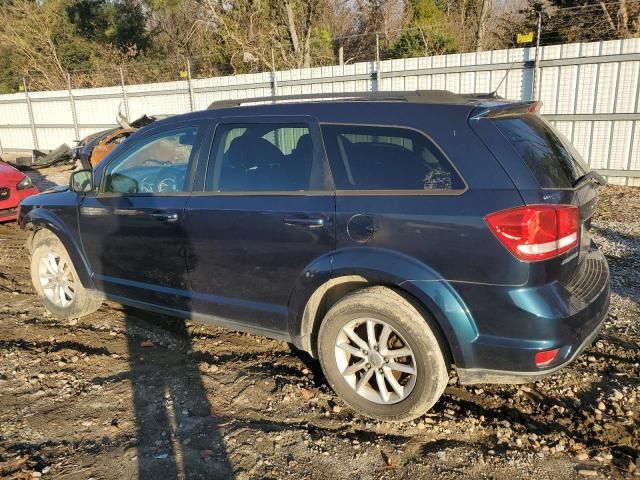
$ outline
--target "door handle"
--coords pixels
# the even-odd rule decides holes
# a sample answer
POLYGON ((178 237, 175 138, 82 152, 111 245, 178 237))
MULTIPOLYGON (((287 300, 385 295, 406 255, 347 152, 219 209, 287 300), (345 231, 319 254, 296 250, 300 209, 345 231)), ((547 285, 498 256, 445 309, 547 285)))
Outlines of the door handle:
POLYGON ((312 228, 320 227, 324 225, 324 220, 320 218, 285 218, 284 223, 289 226, 306 226, 312 228))
POLYGON ((154 212, 150 214, 150 216, 155 219, 162 222, 172 223, 177 221, 178 219, 178 213, 174 212, 154 212))

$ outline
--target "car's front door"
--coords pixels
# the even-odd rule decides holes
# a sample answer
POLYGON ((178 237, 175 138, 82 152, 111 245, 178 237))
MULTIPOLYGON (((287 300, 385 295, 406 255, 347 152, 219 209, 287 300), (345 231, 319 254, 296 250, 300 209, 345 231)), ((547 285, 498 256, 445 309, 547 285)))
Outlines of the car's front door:
POLYGON ((180 126, 153 131, 139 138, 131 137, 126 148, 114 153, 116 158, 107 159, 108 163, 102 172, 100 185, 95 194, 86 195, 79 205, 79 224, 82 243, 97 286, 111 297, 189 311, 191 307, 189 295, 189 281, 185 263, 186 238, 184 231, 184 210, 191 185, 191 173, 197 158, 204 128, 201 124, 186 124, 180 126))
POLYGON ((284 333, 287 329, 287 307, 292 290, 309 265, 335 249, 335 196, 318 126, 314 119, 305 116, 279 117, 228 118, 217 124, 202 191, 191 196, 185 212, 185 226, 192 250, 187 255, 194 297, 194 309, 198 312, 240 322, 255 328, 284 333))

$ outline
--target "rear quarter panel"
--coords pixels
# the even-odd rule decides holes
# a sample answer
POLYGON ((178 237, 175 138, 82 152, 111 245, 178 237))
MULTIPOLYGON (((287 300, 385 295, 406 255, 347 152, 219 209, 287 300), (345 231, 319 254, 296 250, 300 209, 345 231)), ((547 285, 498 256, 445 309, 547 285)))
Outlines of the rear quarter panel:
MULTIPOLYGON (((487 284, 516 285, 524 284, 528 279, 528 266, 518 261, 506 251, 484 224, 484 216, 492 212, 521 205, 523 201, 512 181, 489 150, 468 125, 468 118, 471 108, 465 105, 440 105, 396 104, 390 103, 383 111, 384 124, 411 128, 421 131, 441 149, 460 173, 467 186, 466 190, 441 193, 418 191, 409 194, 397 192, 338 191, 336 203, 337 250, 362 245, 350 237, 347 227, 349 221, 355 214, 365 214, 374 221, 374 234, 366 243, 367 247, 393 250, 416 259, 438 273, 444 280, 456 282, 475 282, 487 284)), ((348 112, 321 111, 318 115, 323 123, 374 124, 381 111, 378 105, 365 103, 348 112)))

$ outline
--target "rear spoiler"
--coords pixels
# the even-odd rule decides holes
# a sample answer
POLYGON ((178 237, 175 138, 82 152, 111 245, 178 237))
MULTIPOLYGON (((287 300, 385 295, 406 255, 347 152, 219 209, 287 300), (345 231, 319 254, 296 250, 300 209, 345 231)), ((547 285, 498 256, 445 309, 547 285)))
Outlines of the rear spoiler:
POLYGON ((527 102, 520 102, 496 104, 488 106, 481 106, 476 108, 471 112, 470 119, 473 120, 479 120, 485 118, 500 118, 520 116, 533 113, 539 113, 539 112, 543 105, 541 101, 531 101, 527 102))

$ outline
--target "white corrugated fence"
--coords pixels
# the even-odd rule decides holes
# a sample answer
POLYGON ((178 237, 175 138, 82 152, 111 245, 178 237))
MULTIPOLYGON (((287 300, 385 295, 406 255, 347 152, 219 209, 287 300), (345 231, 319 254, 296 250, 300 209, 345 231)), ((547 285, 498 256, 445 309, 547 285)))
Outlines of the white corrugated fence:
POLYGON ((498 95, 515 100, 529 100, 536 96, 543 101, 542 113, 571 140, 591 167, 604 173, 612 183, 640 185, 640 39, 621 40, 548 46, 540 48, 540 58, 535 63, 535 47, 446 55, 303 69, 138 85, 122 85, 113 87, 9 94, 0 96, 0 149, 53 149, 63 143, 72 145, 75 138, 115 126, 117 111, 129 112, 129 118, 134 119, 144 114, 177 114, 206 108, 212 101, 243 98, 293 94, 426 89, 444 89, 459 93, 486 93, 497 89, 498 95))

